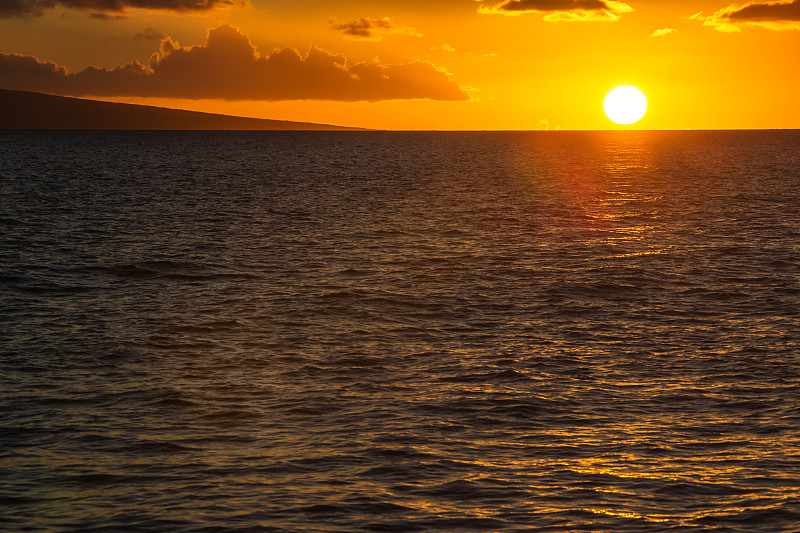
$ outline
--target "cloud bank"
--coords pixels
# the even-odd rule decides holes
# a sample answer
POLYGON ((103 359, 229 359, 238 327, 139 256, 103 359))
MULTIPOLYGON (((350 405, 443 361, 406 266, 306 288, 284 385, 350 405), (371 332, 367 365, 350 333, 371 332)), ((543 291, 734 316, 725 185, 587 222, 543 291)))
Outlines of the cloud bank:
POLYGON ((230 26, 224 25, 208 31, 207 44, 185 47, 167 37, 161 41, 160 50, 151 56, 148 67, 136 61, 110 69, 90 67, 73 74, 55 63, 20 54, 0 54, 0 87, 73 96, 125 96, 241 100, 294 100, 305 99, 351 101, 372 101, 398 99, 465 100, 469 97, 443 72, 430 63, 421 61, 402 64, 385 65, 375 61, 349 64, 343 55, 333 54, 312 45, 305 57, 292 48, 275 49, 270 55, 260 55, 247 36, 230 26))
POLYGON ((130 8, 150 10, 181 12, 203 12, 234 5, 235 0, 0 0, 0 18, 27 18, 41 16, 47 10, 52 9, 58 6, 87 12, 93 15, 102 17, 111 16, 124 16, 130 8))
POLYGON ((346 37, 359 40, 377 41, 388 35, 398 34, 416 37, 423 37, 414 28, 399 26, 394 23, 392 19, 388 17, 379 19, 367 18, 363 18, 345 23, 339 23, 331 21, 332 28, 339 31, 346 37))
POLYGON ((699 13, 691 18, 702 20, 704 25, 711 26, 720 31, 740 31, 742 25, 752 25, 764 27, 775 30, 794 29, 800 29, 800 0, 794 0, 790 2, 752 2, 744 4, 735 4, 724 8, 709 16, 699 13))
POLYGON ((492 14, 515 15, 534 12, 544 14, 543 19, 550 22, 571 21, 611 21, 619 19, 623 13, 633 12, 633 8, 622 2, 611 0, 504 0, 494 5, 482 4, 479 9, 479 13, 492 14))

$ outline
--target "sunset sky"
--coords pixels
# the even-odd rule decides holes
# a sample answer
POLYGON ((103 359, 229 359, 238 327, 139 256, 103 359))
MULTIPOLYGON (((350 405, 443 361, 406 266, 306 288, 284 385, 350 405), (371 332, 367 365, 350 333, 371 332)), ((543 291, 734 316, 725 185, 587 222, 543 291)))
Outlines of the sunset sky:
POLYGON ((800 0, 787 3, 729 3, 725 0, 625 0, 401 0, 368 1, 293 0, 0 0, 0 87, 247 116, 388 129, 617 129, 603 114, 603 98, 609 90, 624 83, 641 88, 649 102, 648 114, 631 128, 654 129, 800 128, 800 0))

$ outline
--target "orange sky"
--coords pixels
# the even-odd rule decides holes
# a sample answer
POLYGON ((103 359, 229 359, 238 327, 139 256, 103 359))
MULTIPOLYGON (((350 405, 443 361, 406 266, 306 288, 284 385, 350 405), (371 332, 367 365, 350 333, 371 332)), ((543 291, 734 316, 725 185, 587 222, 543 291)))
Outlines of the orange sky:
POLYGON ((387 0, 383 2, 315 0, 252 0, 246 3, 235 0, 0 0, 0 88, 21 89, 248 116, 389 129, 616 129, 604 115, 601 102, 610 89, 623 83, 638 86, 650 100, 648 112, 635 129, 800 128, 800 2, 728 4, 726 0, 708 1, 612 0, 387 0))

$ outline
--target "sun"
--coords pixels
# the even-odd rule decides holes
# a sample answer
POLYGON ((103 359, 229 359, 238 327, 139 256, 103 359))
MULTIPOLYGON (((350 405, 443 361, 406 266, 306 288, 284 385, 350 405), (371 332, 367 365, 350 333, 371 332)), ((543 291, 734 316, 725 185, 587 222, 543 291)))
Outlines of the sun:
POLYGON ((637 88, 632 86, 624 85, 615 88, 610 91, 605 98, 604 103, 604 109, 606 114, 611 121, 621 125, 627 125, 632 124, 638 121, 645 115, 647 108, 647 100, 643 93, 637 88))

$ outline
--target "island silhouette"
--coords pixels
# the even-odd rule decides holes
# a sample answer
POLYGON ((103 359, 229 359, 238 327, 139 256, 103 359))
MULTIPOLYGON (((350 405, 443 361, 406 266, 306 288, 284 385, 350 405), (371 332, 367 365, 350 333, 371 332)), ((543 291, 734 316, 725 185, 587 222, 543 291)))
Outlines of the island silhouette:
POLYGON ((0 89, 0 129, 55 129, 78 130, 322 130, 326 131, 365 130, 358 128, 312 123, 253 118, 182 110, 143 105, 106 102, 32 92, 0 89))

